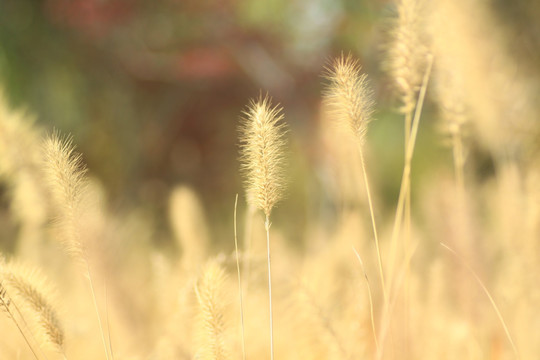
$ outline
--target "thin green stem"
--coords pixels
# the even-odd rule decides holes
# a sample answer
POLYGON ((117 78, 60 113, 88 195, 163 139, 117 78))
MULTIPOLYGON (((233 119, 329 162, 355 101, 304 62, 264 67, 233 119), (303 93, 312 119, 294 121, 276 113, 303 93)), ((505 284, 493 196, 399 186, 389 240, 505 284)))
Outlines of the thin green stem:
MULTIPOLYGON (((411 230, 411 187, 409 186, 407 190, 405 201, 404 222, 405 220, 404 243, 404 252, 405 258, 409 258, 410 254, 411 230)), ((409 297, 410 263, 406 263, 408 264, 405 269, 404 290, 404 322, 403 335, 406 340, 409 333, 410 335, 409 326, 409 297)), ((413 108, 406 113, 404 122, 405 126, 404 157, 404 163, 407 163, 406 152, 410 142, 411 126, 412 124, 413 108)), ((408 347, 409 341, 405 341, 405 355, 408 355, 408 347)), ((410 175, 408 181, 410 184, 410 175)))
POLYGON ((464 191, 464 165, 463 144, 460 129, 459 129, 454 133, 452 135, 452 142, 454 166, 456 182, 457 186, 460 191, 464 191))
MULTIPOLYGON (((411 189, 409 185, 406 192, 405 205, 405 231, 404 246, 406 257, 409 250, 410 241, 411 221, 411 189)), ((412 110, 406 114, 405 119, 405 137, 404 160, 405 166, 408 161, 410 166, 411 159, 406 156, 409 145, 411 133, 412 115, 413 114, 412 110)), ((408 181, 410 185, 410 173, 408 181)), ((407 279, 404 281, 407 283, 407 279)), ((405 287, 407 287, 406 283, 405 287)))
MULTIPOLYGON (((397 241, 398 237, 401 232, 401 228, 403 220, 403 216, 405 201, 410 184, 411 162, 413 157, 416 140, 418 132, 420 118, 433 62, 433 56, 428 56, 428 65, 425 72, 413 120, 410 139, 407 148, 399 195, 398 204, 396 210, 391 240, 390 276, 392 276, 392 272, 395 264, 397 241)), ((389 281, 387 285, 391 288, 392 286, 392 281, 389 281)))
MULTIPOLYGON (((411 189, 409 185, 406 192, 405 207, 405 242, 404 240, 405 253, 407 254, 410 243, 411 219, 411 189)), ((404 162, 406 167, 406 163, 409 162, 408 166, 411 167, 410 163, 412 159, 407 157, 407 150, 409 146, 411 132, 412 114, 412 110, 406 114, 405 119, 405 141, 404 162)), ((410 173, 408 181, 410 185, 410 173)))

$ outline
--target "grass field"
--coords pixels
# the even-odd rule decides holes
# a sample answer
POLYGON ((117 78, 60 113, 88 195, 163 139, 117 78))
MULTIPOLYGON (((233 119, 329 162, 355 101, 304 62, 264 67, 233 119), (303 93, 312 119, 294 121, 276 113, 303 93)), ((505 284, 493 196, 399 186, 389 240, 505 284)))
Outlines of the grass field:
POLYGON ((377 107, 375 85, 353 53, 336 54, 321 71, 322 90, 318 120, 312 122, 313 150, 300 146, 299 128, 289 125, 289 112, 262 89, 237 110, 238 163, 231 176, 242 177, 244 186, 225 196, 231 204, 221 215, 194 187, 183 183, 167 189, 166 217, 157 222, 150 206, 112 206, 102 182, 91 174, 72 137, 34 122, 32 114, 9 105, 6 94, 0 95, 0 173, 2 197, 1 226, 13 229, 10 239, 1 239, 0 274, 0 359, 491 359, 536 359, 540 351, 540 189, 538 80, 510 49, 506 32, 484 2, 459 0, 397 0, 381 65, 393 87, 397 107, 391 116, 377 107), (377 117, 400 119, 399 126, 389 126, 377 117))

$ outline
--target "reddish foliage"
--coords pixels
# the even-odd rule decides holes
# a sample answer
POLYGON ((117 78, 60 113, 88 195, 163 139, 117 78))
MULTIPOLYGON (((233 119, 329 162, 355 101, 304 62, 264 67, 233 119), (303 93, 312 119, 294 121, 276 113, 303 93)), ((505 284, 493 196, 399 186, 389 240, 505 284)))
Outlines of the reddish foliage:
POLYGON ((74 28, 87 35, 94 38, 99 38, 106 35, 117 25, 124 22, 132 16, 133 12, 133 6, 130 2, 121 0, 102 1, 98 0, 47 0, 46 5, 47 14, 56 22, 74 28))
POLYGON ((193 48, 185 51, 180 55, 176 59, 173 72, 178 78, 214 78, 227 76, 234 71, 234 64, 231 58, 224 50, 217 47, 210 47, 206 48, 193 48))

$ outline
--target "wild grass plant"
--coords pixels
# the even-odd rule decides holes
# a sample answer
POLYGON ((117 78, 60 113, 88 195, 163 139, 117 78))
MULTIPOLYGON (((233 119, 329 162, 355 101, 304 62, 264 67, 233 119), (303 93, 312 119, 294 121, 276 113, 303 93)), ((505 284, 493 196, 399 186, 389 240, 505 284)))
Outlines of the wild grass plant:
POLYGON ((404 147, 399 190, 390 206, 385 205, 376 171, 380 164, 370 140, 369 123, 378 121, 372 85, 354 55, 339 55, 323 69, 322 109, 317 131, 322 155, 316 165, 327 180, 321 188, 324 194, 310 193, 313 203, 326 199, 304 225, 287 208, 285 186, 301 179, 292 178, 286 162, 289 140, 296 135, 283 124, 287 109, 272 104, 269 96, 256 97, 239 116, 239 170, 244 176, 244 194, 231 197, 229 231, 216 234, 215 222, 192 187, 182 185, 170 190, 168 216, 174 251, 157 245, 152 225, 140 208, 111 212, 99 181, 89 176, 72 140, 51 130, 38 128, 26 113, 14 110, 0 96, 0 174, 9 206, 10 221, 18 226, 14 248, 4 250, 0 262, 0 359, 494 359, 536 359, 540 353, 540 165, 536 156, 539 106, 531 101, 535 87, 520 71, 519 63, 507 50, 504 33, 483 3, 460 0, 415 1, 403 0, 396 4, 396 18, 392 22, 384 67, 397 88, 398 117, 404 117, 404 147), (416 140, 428 123, 438 123, 437 143, 447 145, 448 161, 434 176, 421 178, 413 193, 414 161, 416 140), (301 246, 293 246, 283 221, 302 228, 301 246), (492 171, 485 175, 475 150, 491 160, 492 171), (228 247, 218 247, 213 235, 225 239, 228 247), (437 107, 437 113, 423 106, 437 107))

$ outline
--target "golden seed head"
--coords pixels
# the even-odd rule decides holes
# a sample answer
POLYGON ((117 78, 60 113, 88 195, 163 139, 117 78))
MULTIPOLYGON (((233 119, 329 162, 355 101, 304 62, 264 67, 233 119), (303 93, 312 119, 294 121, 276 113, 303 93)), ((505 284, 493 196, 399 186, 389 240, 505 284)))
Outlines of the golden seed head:
MULTIPOLYGON (((38 330, 37 334, 43 337, 43 340, 57 350, 62 350, 64 343, 64 334, 58 314, 55 307, 58 301, 53 290, 41 273, 22 264, 11 261, 10 263, 0 263, 0 306, 11 314, 9 307, 12 303, 16 308, 16 311, 22 311, 22 315, 26 325, 31 324, 37 325, 38 330)), ((17 322, 18 318, 12 317, 13 321, 17 322)))
POLYGON ((225 288, 226 274, 217 261, 212 260, 207 263, 201 276, 197 281, 195 288, 195 293, 198 303, 197 324, 197 334, 198 350, 196 358, 203 359, 225 360, 230 358, 227 340, 227 323, 226 318, 227 312, 225 288))
POLYGON ((54 133, 45 140, 43 148, 43 168, 45 176, 45 183, 53 198, 53 204, 58 214, 57 219, 60 234, 68 251, 77 257, 83 252, 80 236, 80 219, 82 211, 82 204, 86 194, 87 188, 86 169, 82 163, 82 156, 75 152, 71 138, 63 139, 56 133, 54 133))
POLYGON ((264 211, 265 215, 269 216, 274 205, 282 198, 285 185, 283 172, 285 136, 286 131, 284 123, 282 123, 283 118, 282 109, 277 105, 272 108, 271 99, 267 96, 255 100, 251 100, 243 115, 240 130, 240 154, 241 168, 245 177, 245 185, 248 203, 264 211))
POLYGON ((343 124, 350 126, 358 141, 363 142, 369 121, 373 112, 373 107, 372 92, 369 88, 366 74, 361 74, 361 67, 358 60, 353 59, 351 55, 346 56, 342 55, 339 58, 335 59, 330 67, 326 69, 325 77, 329 80, 324 93, 324 99, 331 116, 337 121, 343 124))
POLYGON ((416 102, 416 95, 422 79, 421 70, 427 50, 423 40, 422 35, 419 11, 422 10, 418 0, 400 0, 397 4, 397 17, 394 22, 391 32, 391 40, 388 46, 388 58, 385 65, 387 70, 394 82, 395 89, 402 103, 401 112, 407 113, 413 110, 416 102))

